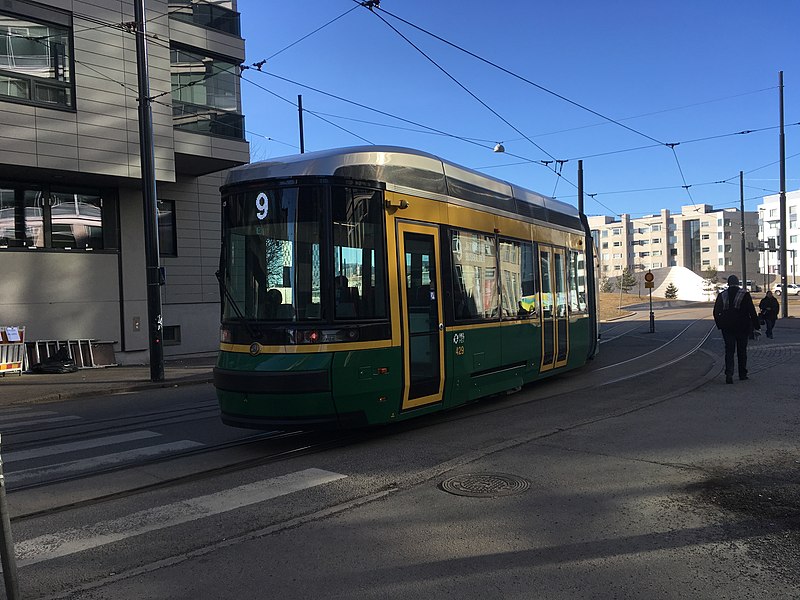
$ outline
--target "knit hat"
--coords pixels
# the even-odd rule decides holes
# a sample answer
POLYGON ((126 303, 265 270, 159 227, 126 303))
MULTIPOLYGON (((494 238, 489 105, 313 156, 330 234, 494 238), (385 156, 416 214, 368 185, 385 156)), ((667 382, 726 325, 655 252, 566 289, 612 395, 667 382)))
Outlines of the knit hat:
POLYGON ((737 275, 730 275, 727 280, 728 286, 733 287, 733 286, 737 287, 741 286, 737 275))

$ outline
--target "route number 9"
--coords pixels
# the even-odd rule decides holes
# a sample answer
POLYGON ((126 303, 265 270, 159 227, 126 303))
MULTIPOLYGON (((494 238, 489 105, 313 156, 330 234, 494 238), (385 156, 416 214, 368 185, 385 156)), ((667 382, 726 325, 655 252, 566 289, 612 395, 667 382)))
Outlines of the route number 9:
POLYGON ((255 202, 257 213, 256 215, 259 220, 263 220, 267 217, 268 213, 268 196, 262 192, 257 195, 255 202))

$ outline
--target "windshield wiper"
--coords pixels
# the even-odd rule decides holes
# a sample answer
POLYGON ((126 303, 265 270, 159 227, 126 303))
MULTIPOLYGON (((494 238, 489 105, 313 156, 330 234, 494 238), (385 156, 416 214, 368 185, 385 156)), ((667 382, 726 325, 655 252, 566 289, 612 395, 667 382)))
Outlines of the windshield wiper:
POLYGON ((215 275, 226 298, 230 303, 236 314, 243 324, 252 338, 255 339, 261 339, 262 335, 260 330, 252 328, 242 312, 240 308, 228 289, 222 276, 221 270, 216 270, 215 275))

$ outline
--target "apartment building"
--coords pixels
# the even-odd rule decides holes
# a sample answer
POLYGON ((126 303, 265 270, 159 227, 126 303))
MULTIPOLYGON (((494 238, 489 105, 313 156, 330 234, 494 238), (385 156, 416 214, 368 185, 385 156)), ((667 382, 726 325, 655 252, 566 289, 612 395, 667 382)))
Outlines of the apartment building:
MULTIPOLYGON (((149 337, 147 318, 144 224, 137 108, 137 57, 133 30, 134 6, 131 0, 3 0, 0 4, 0 325, 25 326, 27 341, 89 339, 114 342, 117 362, 147 362, 149 337)), ((210 352, 218 346, 219 295, 215 274, 219 253, 219 190, 225 169, 248 162, 238 74, 245 53, 235 1, 147 0, 148 63, 152 103, 159 223, 160 260, 167 274, 162 293, 165 356, 210 352)))
MULTIPOLYGON (((657 214, 634 219, 623 213, 618 220, 608 216, 593 216, 588 219, 597 248, 601 275, 610 278, 619 276, 628 266, 635 272, 674 266, 685 267, 698 274, 711 268, 716 269, 720 275, 741 274, 742 267, 741 250, 741 212, 736 209, 715 209, 709 205, 691 205, 682 207, 680 214, 673 214, 665 208, 657 214)), ((756 274, 758 269, 758 253, 753 251, 758 235, 757 212, 745 212, 746 263, 748 274, 756 274)))
MULTIPOLYGON (((780 198, 780 194, 764 197, 763 203, 758 206, 759 243, 758 247, 761 273, 766 274, 769 283, 780 280, 780 198)), ((786 192, 787 250, 787 273, 788 283, 797 283, 798 253, 800 249, 800 227, 798 223, 798 213, 800 213, 800 190, 786 192)))

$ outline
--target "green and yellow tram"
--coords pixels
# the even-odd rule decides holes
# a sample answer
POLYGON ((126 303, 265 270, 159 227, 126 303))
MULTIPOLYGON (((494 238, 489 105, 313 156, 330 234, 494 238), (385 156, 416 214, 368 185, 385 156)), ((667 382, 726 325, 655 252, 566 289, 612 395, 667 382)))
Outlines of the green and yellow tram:
POLYGON ((430 154, 402 148, 368 146, 302 154, 234 168, 222 189, 222 252, 218 276, 222 295, 221 345, 214 378, 224 423, 242 427, 280 429, 346 428, 398 421, 468 403, 584 364, 597 351, 596 284, 591 236, 585 218, 569 205, 445 161, 430 154))

